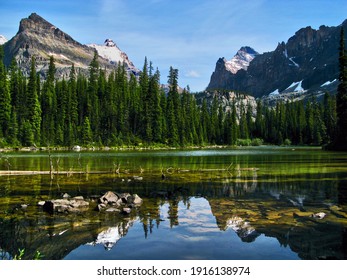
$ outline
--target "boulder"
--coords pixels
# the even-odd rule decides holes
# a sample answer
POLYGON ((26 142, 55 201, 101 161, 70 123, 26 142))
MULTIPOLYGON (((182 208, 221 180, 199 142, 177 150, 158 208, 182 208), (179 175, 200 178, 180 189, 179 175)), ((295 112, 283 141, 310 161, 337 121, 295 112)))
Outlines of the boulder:
POLYGON ((109 212, 120 212, 120 210, 116 208, 112 207, 109 208, 104 211, 109 212))
POLYGON ((101 203, 108 204, 117 203, 117 202, 119 198, 116 194, 110 191, 109 191, 104 194, 104 195, 99 198, 99 202, 101 203))
POLYGON ((45 201, 39 201, 37 204, 37 205, 42 207, 45 203, 45 201))
POLYGON ((71 197, 69 194, 65 193, 62 197, 65 199, 67 199, 71 197))
POLYGON ((76 145, 74 146, 73 146, 72 150, 75 151, 81 151, 81 147, 77 145, 76 145))
POLYGON ((326 216, 326 213, 322 212, 317 213, 313 214, 312 215, 313 218, 322 219, 326 216))
POLYGON ((78 212, 82 210, 85 210, 89 208, 89 202, 79 199, 75 200, 75 199, 70 200, 66 199, 59 199, 55 200, 51 200, 47 201, 43 204, 43 210, 49 213, 53 213, 56 212, 60 213, 69 212, 78 212))
POLYGON ((100 211, 104 210, 104 209, 108 206, 102 203, 101 203, 97 205, 97 210, 100 211))
POLYGON ((123 193, 119 195, 121 196, 120 197, 123 203, 128 204, 128 203, 132 203, 132 196, 128 193, 123 193))
POLYGON ((122 214, 130 214, 131 212, 131 208, 125 207, 122 209, 122 214))
POLYGON ((133 201, 131 202, 136 205, 142 204, 143 200, 136 194, 135 193, 132 197, 133 201))

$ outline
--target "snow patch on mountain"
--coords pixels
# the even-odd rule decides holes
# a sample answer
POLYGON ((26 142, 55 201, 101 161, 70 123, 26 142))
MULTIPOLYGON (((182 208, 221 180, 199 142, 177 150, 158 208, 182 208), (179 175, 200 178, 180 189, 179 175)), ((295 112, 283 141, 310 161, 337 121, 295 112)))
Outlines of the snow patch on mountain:
POLYGON ((278 95, 280 94, 278 89, 276 89, 276 90, 268 94, 269 96, 273 96, 278 95))
POLYGON ((2 35, 0 35, 0 45, 1 45, 5 44, 8 40, 2 35))
POLYGON ((226 59, 225 62, 225 66, 227 70, 234 74, 235 74, 241 69, 247 70, 248 67, 250 63, 255 57, 259 53, 250 47, 242 47, 231 60, 227 61, 226 59))
POLYGON ((284 91, 289 92, 289 91, 292 92, 305 92, 304 87, 303 89, 302 84, 303 80, 298 82, 294 82, 284 91))
POLYGON ((89 44, 88 46, 93 48, 97 51, 99 55, 110 62, 115 64, 120 63, 124 63, 132 70, 136 72, 138 72, 138 70, 134 65, 129 59, 126 53, 122 52, 114 42, 114 41, 110 39, 106 39, 103 45, 93 44, 89 44))
POLYGON ((334 81, 328 81, 322 84, 320 87, 323 87, 328 86, 337 81, 337 79, 332 80, 334 81))
POLYGON ((296 57, 290 57, 289 59, 293 64, 295 66, 299 68, 300 67, 299 64, 298 64, 292 59, 296 57))

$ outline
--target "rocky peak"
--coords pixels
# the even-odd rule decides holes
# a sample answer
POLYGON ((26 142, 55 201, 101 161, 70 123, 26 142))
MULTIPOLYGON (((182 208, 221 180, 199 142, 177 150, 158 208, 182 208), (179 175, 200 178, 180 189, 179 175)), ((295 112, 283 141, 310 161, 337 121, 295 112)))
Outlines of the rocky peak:
POLYGON ((112 39, 106 39, 104 43, 105 46, 110 47, 116 47, 116 45, 112 39))
POLYGON ((22 33, 27 34, 31 34, 31 36, 43 36, 49 38, 53 38, 59 40, 63 42, 68 42, 77 45, 81 45, 70 36, 62 31, 46 20, 40 16, 33 12, 28 18, 25 18, 20 21, 19 31, 18 31, 17 35, 20 35, 22 33))
POLYGON ((240 48, 235 55, 230 61, 225 61, 225 68, 232 73, 235 74, 241 69, 247 70, 249 64, 254 58, 254 57, 259 54, 253 48, 246 46, 240 48))
POLYGON ((33 13, 27 18, 25 18, 20 21, 20 24, 18 33, 20 33, 26 30, 32 30, 41 31, 42 29, 47 30, 53 29, 52 30, 56 29, 57 28, 40 16, 35 13, 33 13))

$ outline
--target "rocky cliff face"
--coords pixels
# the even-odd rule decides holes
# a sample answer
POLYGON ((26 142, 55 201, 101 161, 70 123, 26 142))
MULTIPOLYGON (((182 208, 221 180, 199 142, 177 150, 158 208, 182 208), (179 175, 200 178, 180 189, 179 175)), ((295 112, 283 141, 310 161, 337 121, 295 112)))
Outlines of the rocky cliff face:
POLYGON ((199 105, 203 104, 203 100, 206 100, 209 107, 212 107, 213 102, 215 98, 219 101, 217 103, 221 105, 224 112, 232 112, 233 102, 235 104, 237 119, 240 119, 241 113, 241 108, 242 106, 246 113, 249 108, 252 112, 252 117, 255 119, 257 107, 257 103, 254 97, 249 95, 234 92, 234 91, 225 92, 211 91, 206 91, 195 95, 196 100, 199 105))
MULTIPOLYGON (((330 27, 322 26, 317 30, 310 27, 303 28, 298 31, 285 43, 279 43, 277 47, 274 51, 258 55, 250 62, 247 69, 241 69, 235 73, 230 72, 221 58, 217 62, 215 71, 212 75, 207 90, 218 89, 223 89, 234 90, 248 93, 256 97, 260 97, 271 94, 274 95, 290 91, 290 87, 296 83, 301 85, 302 93, 309 92, 314 92, 318 93, 326 90, 327 85, 331 91, 336 90, 337 82, 332 83, 338 76, 338 53, 340 30, 341 26, 335 27, 330 27)), ((347 20, 341 25, 347 28, 347 20)))
MULTIPOLYGON (((37 65, 37 71, 44 77, 48 68, 50 56, 54 56, 57 72, 57 77, 61 78, 68 75, 72 64, 83 72, 87 72, 89 65, 93 58, 95 49, 80 43, 75 40, 69 35, 65 33, 38 15, 34 13, 27 18, 21 20, 18 32, 15 36, 4 45, 5 57, 5 64, 9 65, 12 59, 15 58, 19 66, 26 75, 29 71, 32 57, 35 56, 37 65)), ((100 56, 99 61, 100 66, 104 69, 115 69, 115 64, 100 56)))

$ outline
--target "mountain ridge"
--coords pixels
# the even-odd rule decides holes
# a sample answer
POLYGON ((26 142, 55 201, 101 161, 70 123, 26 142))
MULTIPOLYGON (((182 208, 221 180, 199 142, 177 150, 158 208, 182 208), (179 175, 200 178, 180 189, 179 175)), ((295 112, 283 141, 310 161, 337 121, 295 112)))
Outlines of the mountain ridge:
MULTIPOLYGON (((15 58, 19 67, 25 75, 28 75, 30 68, 30 64, 32 57, 36 57, 36 68, 38 73, 44 78, 48 69, 50 56, 53 56, 55 60, 57 78, 68 77, 72 64, 81 72, 87 74, 90 63, 94 56, 95 48, 82 44, 37 14, 33 12, 28 18, 24 18, 20 22, 18 31, 16 35, 4 44, 4 49, 5 57, 4 61, 7 66, 11 63, 12 59, 15 58)), ((112 62, 100 55, 99 54, 98 61, 100 66, 107 71, 111 71, 116 68, 118 61, 112 62)), ((138 71, 129 59, 124 60, 128 72, 137 73, 138 71)), ((127 57, 125 53, 123 57, 127 57)))
MULTIPOLYGON (((294 35, 288 39, 287 43, 283 42, 279 43, 275 50, 257 55, 249 64, 248 69, 241 69, 234 74, 227 70, 221 58, 217 60, 215 70, 212 74, 207 90, 234 90, 247 93, 255 97, 262 97, 278 91, 279 95, 283 92, 288 93, 287 89, 294 83, 301 83, 302 90, 308 93, 319 94, 325 90, 325 86, 320 87, 329 81, 333 81, 338 78, 338 57, 339 35, 341 26, 347 27, 347 19, 342 24, 336 27, 328 27, 323 25, 317 30, 310 27, 300 28, 294 35)), ((337 83, 329 85, 329 90, 336 93, 337 83)))

